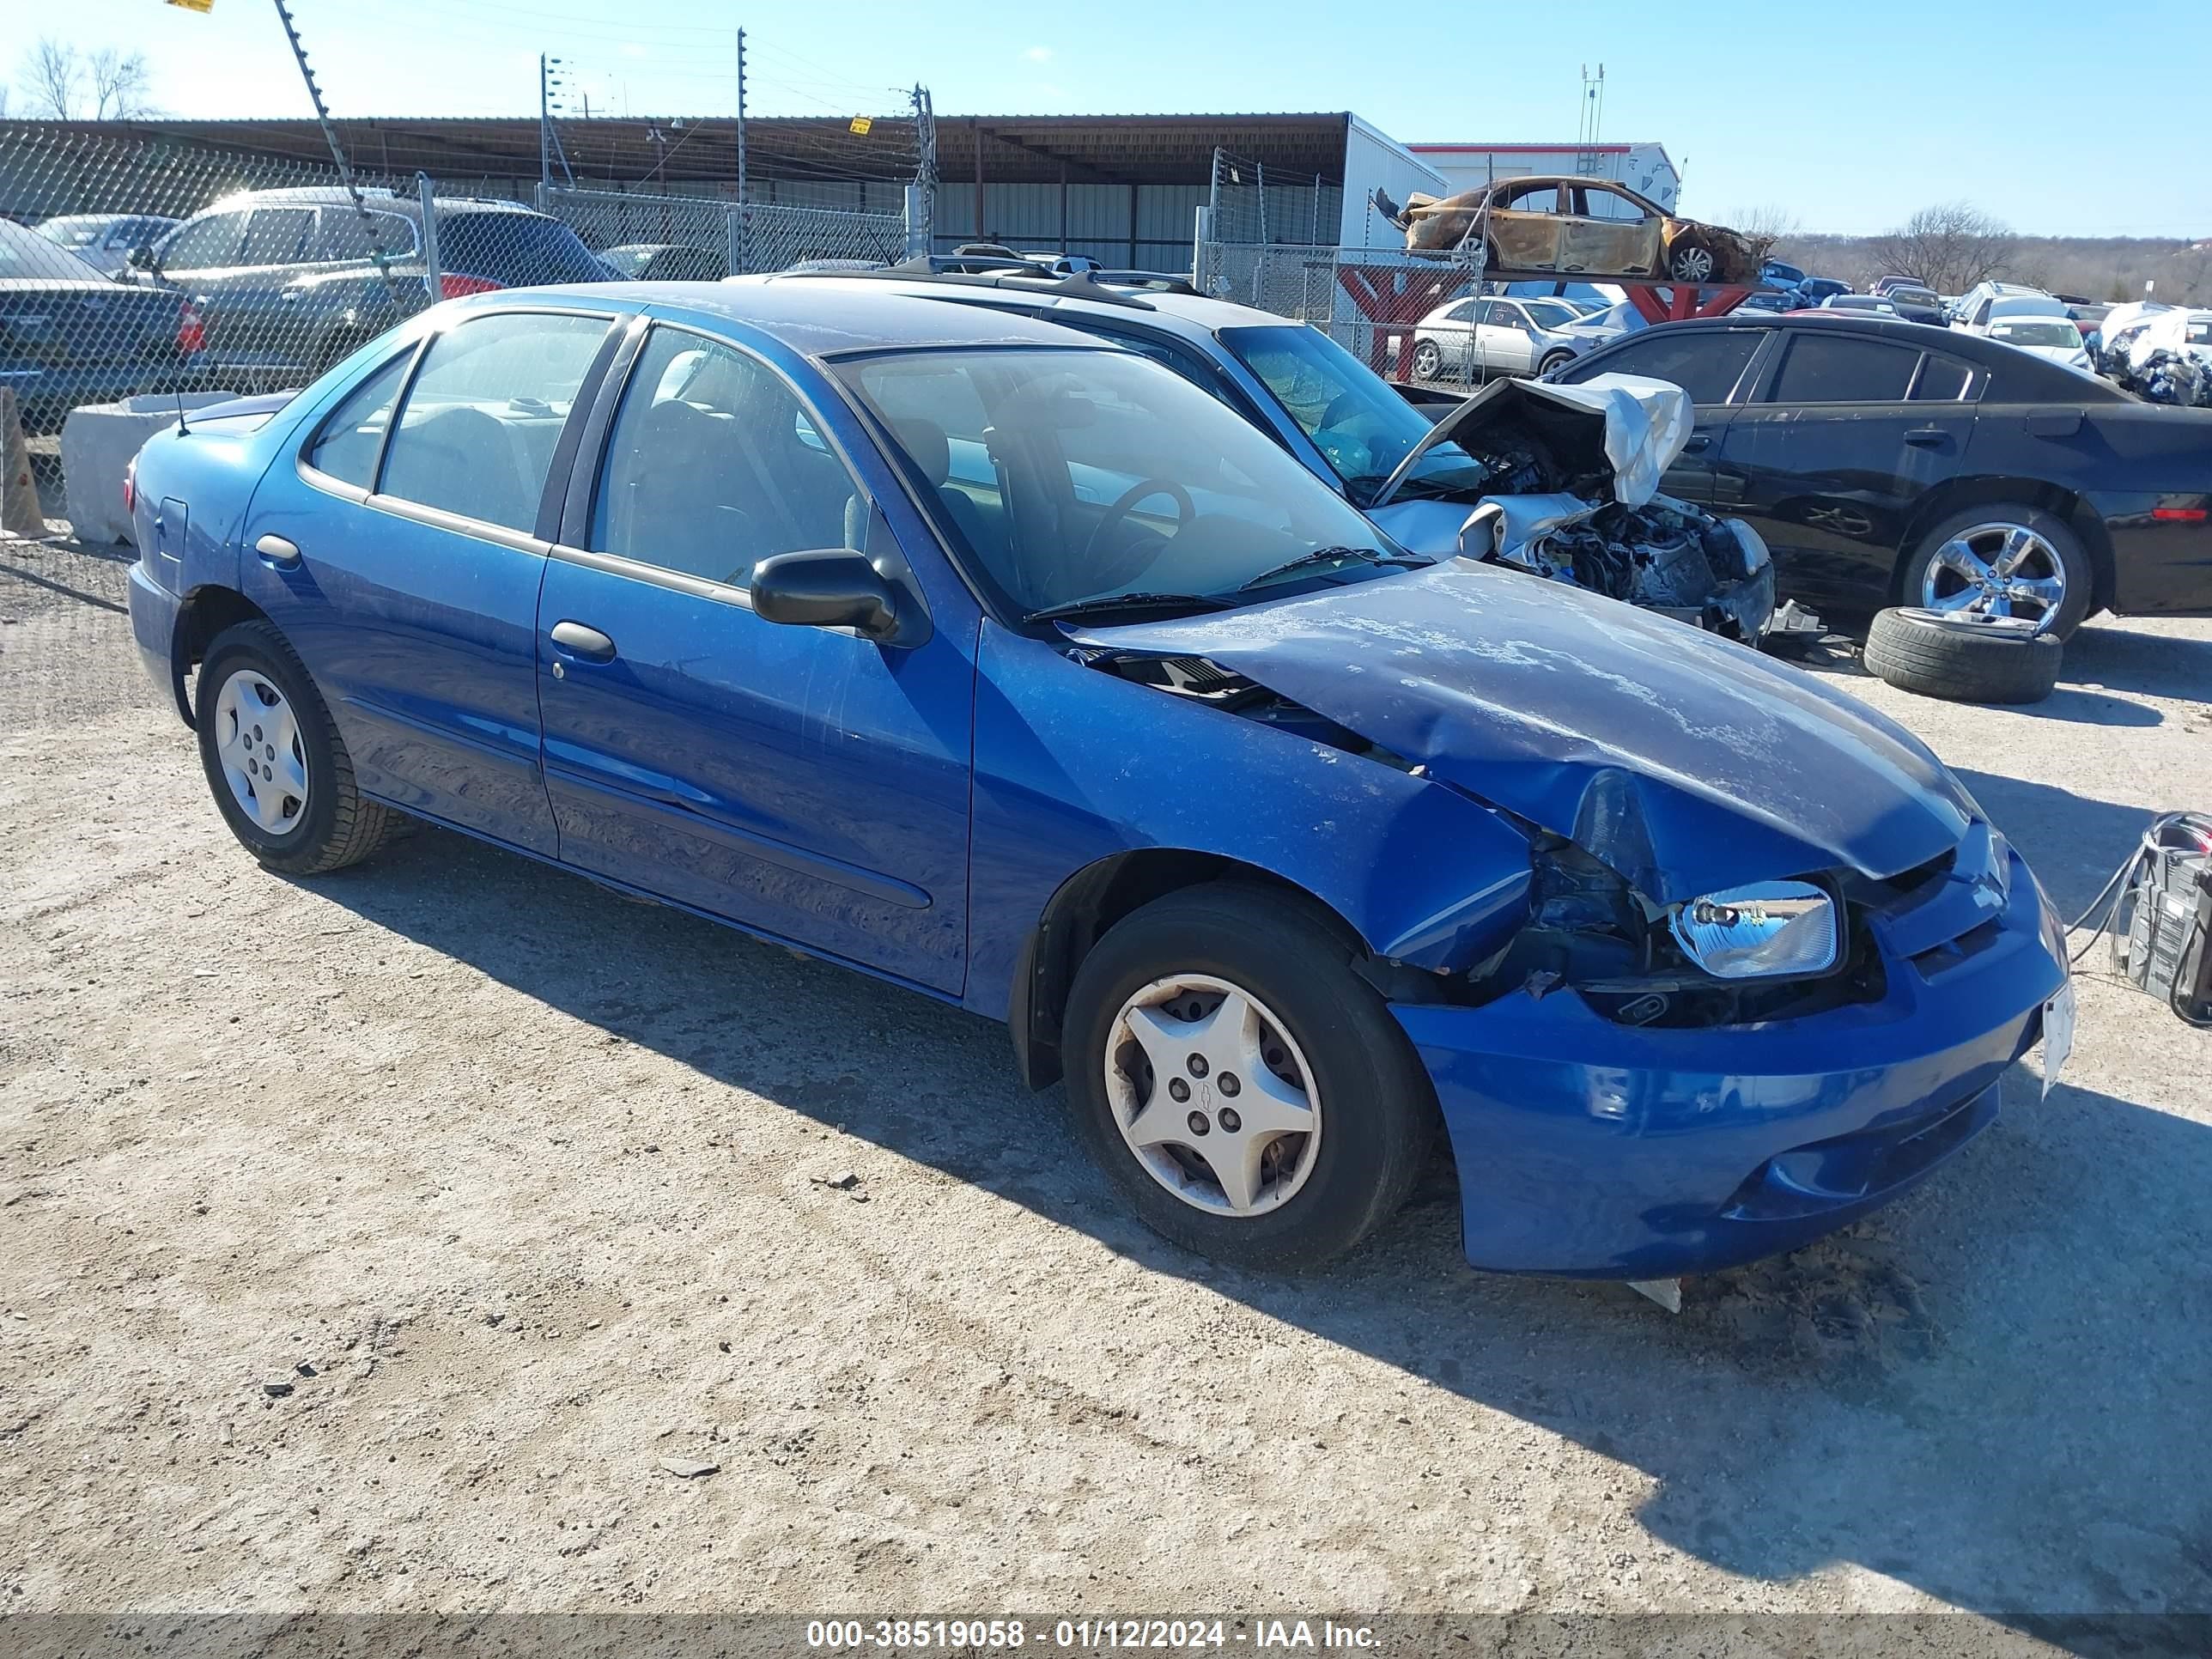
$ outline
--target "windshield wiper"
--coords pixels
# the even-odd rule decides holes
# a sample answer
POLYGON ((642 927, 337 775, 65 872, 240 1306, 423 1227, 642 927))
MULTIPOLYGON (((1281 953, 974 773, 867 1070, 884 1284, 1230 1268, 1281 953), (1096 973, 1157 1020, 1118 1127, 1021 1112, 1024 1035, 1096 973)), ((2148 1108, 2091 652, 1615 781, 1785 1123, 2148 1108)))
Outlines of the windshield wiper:
POLYGON ((1226 607, 1232 602, 1222 596, 1167 592, 1135 592, 1093 596, 1026 612, 1022 620, 1025 624, 1124 610, 1150 610, 1182 608, 1216 610, 1226 607))
POLYGON ((1375 549, 1333 546, 1316 550, 1262 571, 1242 584, 1235 592, 1245 592, 1288 574, 1320 564, 1355 560, 1370 563, 1422 566, 1430 561, 1408 556, 1387 554, 1375 549))

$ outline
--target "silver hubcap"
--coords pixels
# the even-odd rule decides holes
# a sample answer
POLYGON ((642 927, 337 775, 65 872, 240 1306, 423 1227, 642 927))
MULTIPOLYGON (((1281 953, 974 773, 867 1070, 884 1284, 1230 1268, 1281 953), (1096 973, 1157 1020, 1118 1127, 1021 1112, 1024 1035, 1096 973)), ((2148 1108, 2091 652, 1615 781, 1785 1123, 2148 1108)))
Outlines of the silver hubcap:
POLYGON ((1109 1031, 1103 1063, 1105 1085, 1122 1137, 1142 1167, 1167 1190, 1196 1207, 1221 1215, 1254 1216, 1280 1207, 1303 1188, 1315 1166, 1322 1130, 1321 1101, 1306 1060, 1279 1020, 1259 1001, 1228 981, 1200 975, 1176 975, 1146 985, 1124 1004, 1109 1031))
POLYGON ((2040 629, 2051 625, 2065 599, 2065 567, 2052 546, 2028 528, 2007 522, 1975 526, 1950 538, 1936 550, 1923 577, 1922 604, 1932 611, 2033 619, 2040 629))
POLYGON ((1434 344, 1424 342, 1416 348, 1413 362, 1417 373, 1425 378, 1432 374, 1440 365, 1440 351, 1434 344))
POLYGON ((1714 262, 1709 252, 1701 248, 1690 248, 1679 254, 1675 260, 1676 275, 1686 281, 1703 282, 1711 275, 1714 262))
POLYGON ((217 758, 235 801, 262 830, 272 835, 282 835, 298 825, 307 805, 309 781, 295 715, 280 690, 263 675, 249 668, 234 671, 220 688, 215 706, 217 758))

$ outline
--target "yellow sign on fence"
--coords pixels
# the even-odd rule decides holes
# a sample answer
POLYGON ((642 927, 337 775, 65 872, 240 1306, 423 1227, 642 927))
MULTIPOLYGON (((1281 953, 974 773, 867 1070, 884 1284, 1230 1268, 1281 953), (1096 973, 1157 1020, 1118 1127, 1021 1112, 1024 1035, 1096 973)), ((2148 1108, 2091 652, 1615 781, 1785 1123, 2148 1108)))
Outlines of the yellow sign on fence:
POLYGON ((852 134, 865 136, 870 132, 872 124, 872 118, 865 116, 857 116, 849 120, 848 130, 852 134))

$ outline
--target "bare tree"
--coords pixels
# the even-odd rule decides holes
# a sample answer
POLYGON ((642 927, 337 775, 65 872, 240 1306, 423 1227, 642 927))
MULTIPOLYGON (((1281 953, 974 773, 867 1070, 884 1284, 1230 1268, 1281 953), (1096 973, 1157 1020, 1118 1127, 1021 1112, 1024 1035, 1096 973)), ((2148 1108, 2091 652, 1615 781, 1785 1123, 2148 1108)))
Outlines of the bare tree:
POLYGON ((19 77, 33 115, 58 119, 72 119, 76 112, 82 70, 77 50, 48 37, 41 37, 26 54, 19 77))
POLYGON ((1778 243, 1796 234, 1801 228, 1800 221, 1784 207, 1771 204, 1736 209, 1724 222, 1740 233, 1749 245, 1755 258, 1764 259, 1778 243))
POLYGON ((94 99, 93 118, 98 120, 133 118, 153 112, 148 94, 152 76, 143 53, 134 51, 125 54, 113 46, 103 46, 89 55, 88 68, 94 99))
POLYGON ((2005 270, 2017 251, 2018 240, 2004 224, 1968 203, 1954 202, 1922 209, 1898 229, 1872 239, 1869 247, 1883 272, 1911 277, 1942 294, 1961 294, 2005 270))

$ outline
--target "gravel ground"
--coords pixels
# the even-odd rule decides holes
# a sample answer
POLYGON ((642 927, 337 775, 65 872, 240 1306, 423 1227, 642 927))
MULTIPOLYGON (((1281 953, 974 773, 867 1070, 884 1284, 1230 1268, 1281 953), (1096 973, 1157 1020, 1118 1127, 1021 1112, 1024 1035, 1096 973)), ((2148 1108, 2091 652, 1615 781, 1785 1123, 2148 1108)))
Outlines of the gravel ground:
MULTIPOLYGON (((2203 1433, 2212 1317, 2212 1048, 2145 998, 2088 978, 2073 1069, 2048 1098, 2016 1067, 2001 1123, 1908 1201, 1796 1256, 1692 1283, 1678 1318, 1620 1288, 1476 1275, 1460 1261, 1449 1175, 1439 1168, 1386 1237, 1331 1274, 1295 1282, 1216 1270, 1156 1241, 1106 1198, 1064 1128, 1060 1097, 1020 1091, 999 1027, 434 830, 346 875, 294 883, 258 870, 208 804, 186 734, 139 675, 121 608, 123 563, 80 549, 0 542, 0 1609, 1045 1611, 1971 1611, 1953 1630, 2011 1638, 2039 1614, 2212 1610, 2212 1437, 2203 1433)), ((2212 623, 2103 624, 2070 647, 2066 686, 2036 708, 1979 711, 1917 700, 1825 661, 1955 764, 2070 913, 2084 904, 2152 810, 2212 804, 2212 623)))

